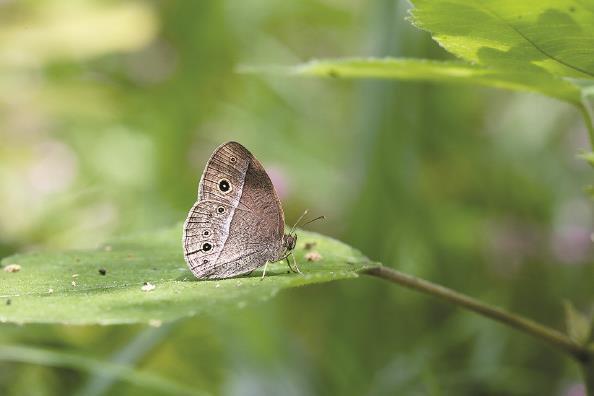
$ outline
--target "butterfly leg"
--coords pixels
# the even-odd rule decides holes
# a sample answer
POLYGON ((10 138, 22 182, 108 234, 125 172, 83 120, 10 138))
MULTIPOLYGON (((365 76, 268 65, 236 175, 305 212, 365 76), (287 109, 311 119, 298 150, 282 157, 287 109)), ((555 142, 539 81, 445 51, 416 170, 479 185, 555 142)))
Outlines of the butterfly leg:
POLYGON ((264 279, 266 272, 268 264, 268 261, 266 261, 263 271, 263 273, 261 279, 260 279, 261 281, 264 280, 264 279))
POLYGON ((297 273, 301 274, 302 275, 304 274, 302 273, 297 265, 297 264, 294 254, 291 254, 292 259, 293 257, 293 262, 297 273))
POLYGON ((285 259, 290 270, 290 271, 295 273, 296 272, 291 265, 289 260, 288 255, 283 258, 285 259))

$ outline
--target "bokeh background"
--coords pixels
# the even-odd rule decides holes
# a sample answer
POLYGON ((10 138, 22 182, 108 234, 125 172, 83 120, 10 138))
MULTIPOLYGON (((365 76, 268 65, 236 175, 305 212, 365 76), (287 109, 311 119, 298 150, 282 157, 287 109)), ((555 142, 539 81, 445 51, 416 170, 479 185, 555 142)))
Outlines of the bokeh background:
MULTIPOLYGON (((592 205, 584 191, 593 173, 575 154, 589 148, 583 120, 570 106, 537 96, 482 89, 470 86, 296 78, 279 75, 237 73, 239 66, 291 65, 317 57, 394 56, 447 59, 451 57, 405 19, 409 5, 406 1, 312 0, 296 1, 118 1, 4 0, 0 2, 0 257, 26 251, 92 248, 114 235, 169 226, 182 221, 195 198, 200 173, 213 148, 232 138, 245 144, 267 167, 282 198, 288 222, 294 221, 305 208, 328 219, 307 227, 338 238, 358 248, 373 259, 518 312, 558 328, 563 328, 562 301, 567 298, 584 310, 592 301, 592 205)), ((372 279, 363 278, 282 292, 275 300, 225 316, 193 318, 158 328, 139 326, 89 327, 0 325, 0 343, 54 348, 103 360, 125 362, 203 391, 226 395, 580 395, 579 374, 571 361, 525 335, 418 294, 372 279)), ((150 389, 109 381, 77 370, 0 361, 0 395, 152 394, 150 389)))

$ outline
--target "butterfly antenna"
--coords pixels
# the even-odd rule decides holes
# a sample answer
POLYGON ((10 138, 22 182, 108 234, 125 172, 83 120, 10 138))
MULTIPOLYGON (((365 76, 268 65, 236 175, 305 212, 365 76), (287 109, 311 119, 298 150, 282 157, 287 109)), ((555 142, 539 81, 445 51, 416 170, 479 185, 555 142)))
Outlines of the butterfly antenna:
POLYGON ((318 220, 322 220, 325 219, 325 216, 321 215, 323 216, 319 216, 302 224, 303 226, 311 223, 318 220))
POLYGON ((289 235, 293 234, 294 231, 299 224, 302 219, 308 214, 308 210, 306 209, 303 213, 298 219, 294 225, 291 229, 289 233, 289 235))

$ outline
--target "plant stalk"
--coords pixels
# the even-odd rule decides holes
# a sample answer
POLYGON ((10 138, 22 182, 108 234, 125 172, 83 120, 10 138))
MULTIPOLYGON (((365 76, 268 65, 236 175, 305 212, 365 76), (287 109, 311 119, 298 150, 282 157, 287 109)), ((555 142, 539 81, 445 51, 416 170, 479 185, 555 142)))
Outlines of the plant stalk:
MULTIPOLYGON (((387 267, 379 266, 364 271, 366 274, 387 280, 409 288, 428 294, 502 323, 542 340, 574 358, 581 364, 590 382, 590 387, 594 387, 594 351, 574 342, 566 335, 556 330, 521 316, 487 304, 468 296, 447 288, 413 276, 405 274, 387 267)), ((594 395, 594 388, 589 394, 594 395)))

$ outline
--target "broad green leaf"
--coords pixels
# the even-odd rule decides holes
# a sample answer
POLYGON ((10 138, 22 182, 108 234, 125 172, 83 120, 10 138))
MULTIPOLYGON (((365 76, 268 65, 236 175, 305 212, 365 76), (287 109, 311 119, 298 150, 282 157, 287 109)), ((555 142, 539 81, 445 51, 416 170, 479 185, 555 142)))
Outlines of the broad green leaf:
POLYGON ((372 78, 444 82, 474 84, 497 88, 535 92, 568 102, 582 108, 582 92, 576 85, 545 72, 525 72, 486 68, 458 62, 446 62, 412 59, 386 58, 379 59, 375 58, 359 59, 351 59, 323 60, 314 61, 292 68, 291 72, 300 75, 353 78, 372 78))
POLYGON ((229 309, 241 308, 252 303, 267 300, 283 289, 310 284, 357 277, 360 271, 375 265, 357 251, 336 240, 313 233, 299 231, 295 255, 303 275, 287 273, 287 264, 282 262, 269 265, 266 278, 260 281, 261 269, 253 272, 251 276, 223 280, 197 281, 187 268, 182 256, 181 225, 170 229, 119 240, 99 250, 24 254, 2 259, 4 268, 11 264, 20 265, 20 272, 0 271, 0 322, 26 323, 109 324, 142 322, 155 324, 193 315, 217 313, 229 309), (323 257, 318 261, 309 262, 305 258, 305 242, 315 243, 314 250, 323 257), (144 281, 157 286, 153 291, 141 291, 144 281), (106 271, 105 275, 99 274, 101 269, 106 271))
POLYGON ((465 60, 484 66, 526 72, 545 70, 558 76, 588 79, 594 79, 594 7, 594 3, 586 0, 477 0, 473 1, 459 0, 412 0, 414 7, 411 12, 413 23, 420 28, 429 31, 437 42, 447 50, 465 60))

